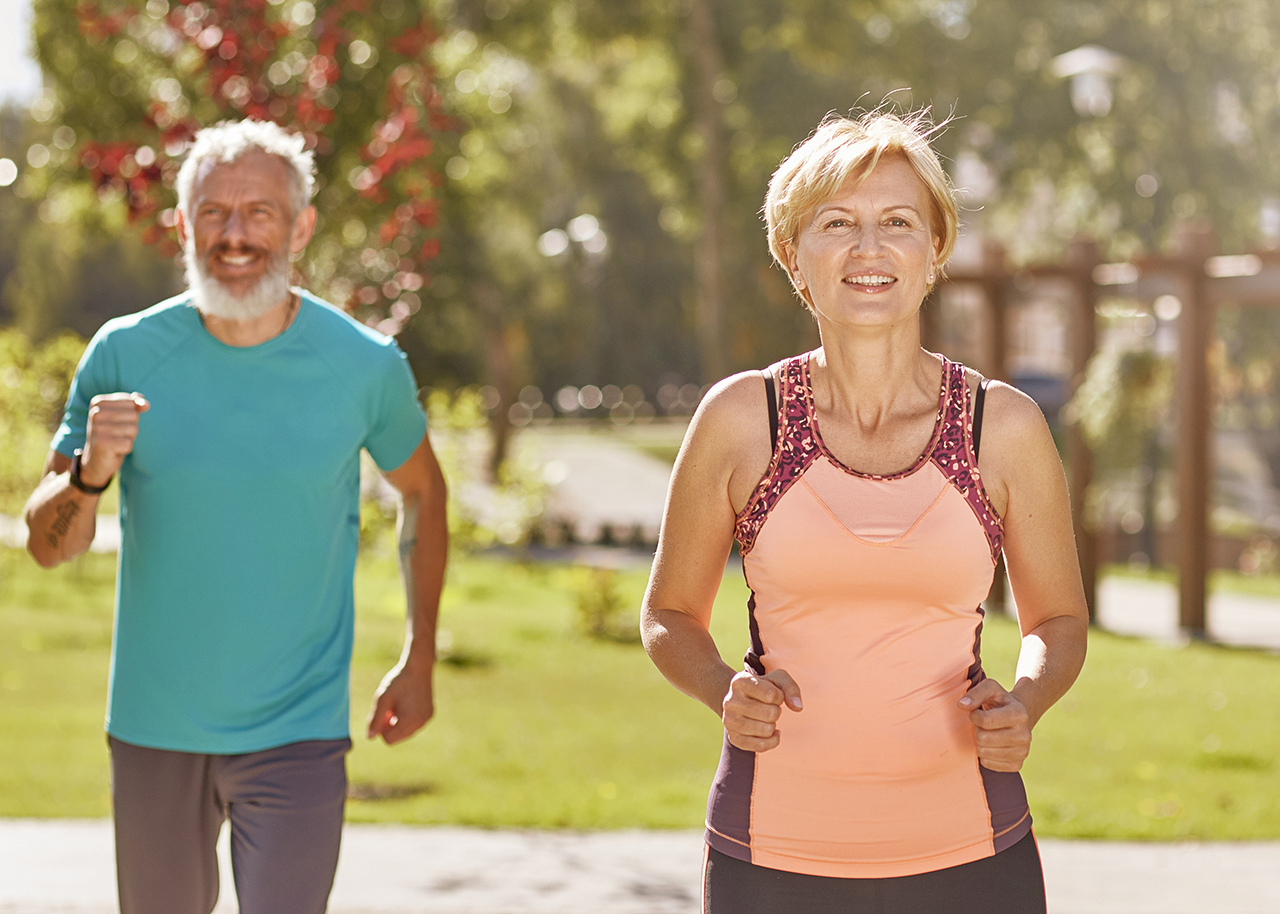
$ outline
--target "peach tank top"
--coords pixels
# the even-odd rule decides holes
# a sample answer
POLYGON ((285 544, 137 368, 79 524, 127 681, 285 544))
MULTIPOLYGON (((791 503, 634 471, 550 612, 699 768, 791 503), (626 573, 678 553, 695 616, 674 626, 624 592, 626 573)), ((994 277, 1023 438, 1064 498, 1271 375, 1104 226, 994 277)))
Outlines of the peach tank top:
POLYGON ((969 389, 962 366, 944 359, 938 415, 930 444, 912 467, 891 477, 862 474, 840 464, 823 443, 813 407, 808 354, 784 361, 780 375, 781 417, 771 465, 737 520, 736 531, 748 584, 751 645, 745 662, 759 673, 785 668, 803 689, 804 711, 783 711, 780 746, 763 754, 740 750, 726 742, 708 803, 707 842, 722 853, 770 868, 821 876, 879 878, 933 871, 987 857, 1018 842, 1032 826, 1021 776, 979 766, 971 723, 957 701, 984 676, 979 653, 983 609, 1002 543, 1002 523, 983 491, 974 455, 969 389))

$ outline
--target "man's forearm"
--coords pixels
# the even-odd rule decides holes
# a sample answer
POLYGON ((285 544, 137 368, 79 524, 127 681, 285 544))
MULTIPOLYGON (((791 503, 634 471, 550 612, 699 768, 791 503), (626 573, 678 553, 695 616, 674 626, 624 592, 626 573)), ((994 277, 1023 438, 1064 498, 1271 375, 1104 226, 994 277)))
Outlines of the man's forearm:
POLYGON ((28 529, 27 549, 42 567, 51 567, 79 556, 89 549, 96 531, 96 510, 99 496, 86 494, 71 485, 66 469, 54 466, 46 475, 28 501, 24 514, 28 529))
POLYGON ((399 558, 402 577, 406 591, 407 617, 405 659, 434 664, 435 659, 435 644, 439 602, 443 586, 447 556, 447 523, 443 499, 424 496, 404 498, 399 525, 399 558))

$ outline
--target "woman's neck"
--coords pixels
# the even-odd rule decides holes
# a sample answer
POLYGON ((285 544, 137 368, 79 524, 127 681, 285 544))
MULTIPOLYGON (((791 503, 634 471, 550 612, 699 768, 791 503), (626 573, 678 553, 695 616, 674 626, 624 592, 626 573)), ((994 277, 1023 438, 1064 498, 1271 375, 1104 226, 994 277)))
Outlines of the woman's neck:
POLYGON ((937 357, 921 348, 917 328, 911 328, 916 332, 897 334, 822 334, 823 345, 811 364, 815 403, 820 412, 850 419, 861 425, 878 425, 885 416, 902 409, 914 412, 935 402, 940 388, 941 364, 937 357))

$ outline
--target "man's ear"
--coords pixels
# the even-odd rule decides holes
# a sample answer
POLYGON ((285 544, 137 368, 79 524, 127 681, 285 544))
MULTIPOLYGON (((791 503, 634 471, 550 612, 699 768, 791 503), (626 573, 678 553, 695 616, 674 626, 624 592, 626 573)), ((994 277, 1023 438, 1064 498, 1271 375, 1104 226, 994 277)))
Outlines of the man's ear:
POLYGON ((185 222, 183 211, 181 207, 176 207, 175 212, 176 220, 175 224, 179 242, 182 247, 186 246, 188 234, 188 229, 185 222))
POLYGON ((317 217, 317 212, 314 206, 307 206, 296 218, 290 235, 290 252, 294 255, 301 254, 313 236, 317 217))

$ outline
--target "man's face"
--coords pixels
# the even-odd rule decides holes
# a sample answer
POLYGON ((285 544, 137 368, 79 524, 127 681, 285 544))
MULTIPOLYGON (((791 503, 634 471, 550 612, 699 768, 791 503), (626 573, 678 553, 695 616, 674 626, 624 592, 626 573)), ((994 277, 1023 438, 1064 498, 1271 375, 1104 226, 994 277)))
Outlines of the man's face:
POLYGON ((200 311, 231 319, 250 320, 286 300, 288 292, 289 255, 295 244, 295 220, 291 210, 288 167, 277 157, 260 151, 249 151, 233 162, 216 164, 204 171, 196 182, 187 215, 190 223, 185 226, 184 245, 191 287, 200 311))

